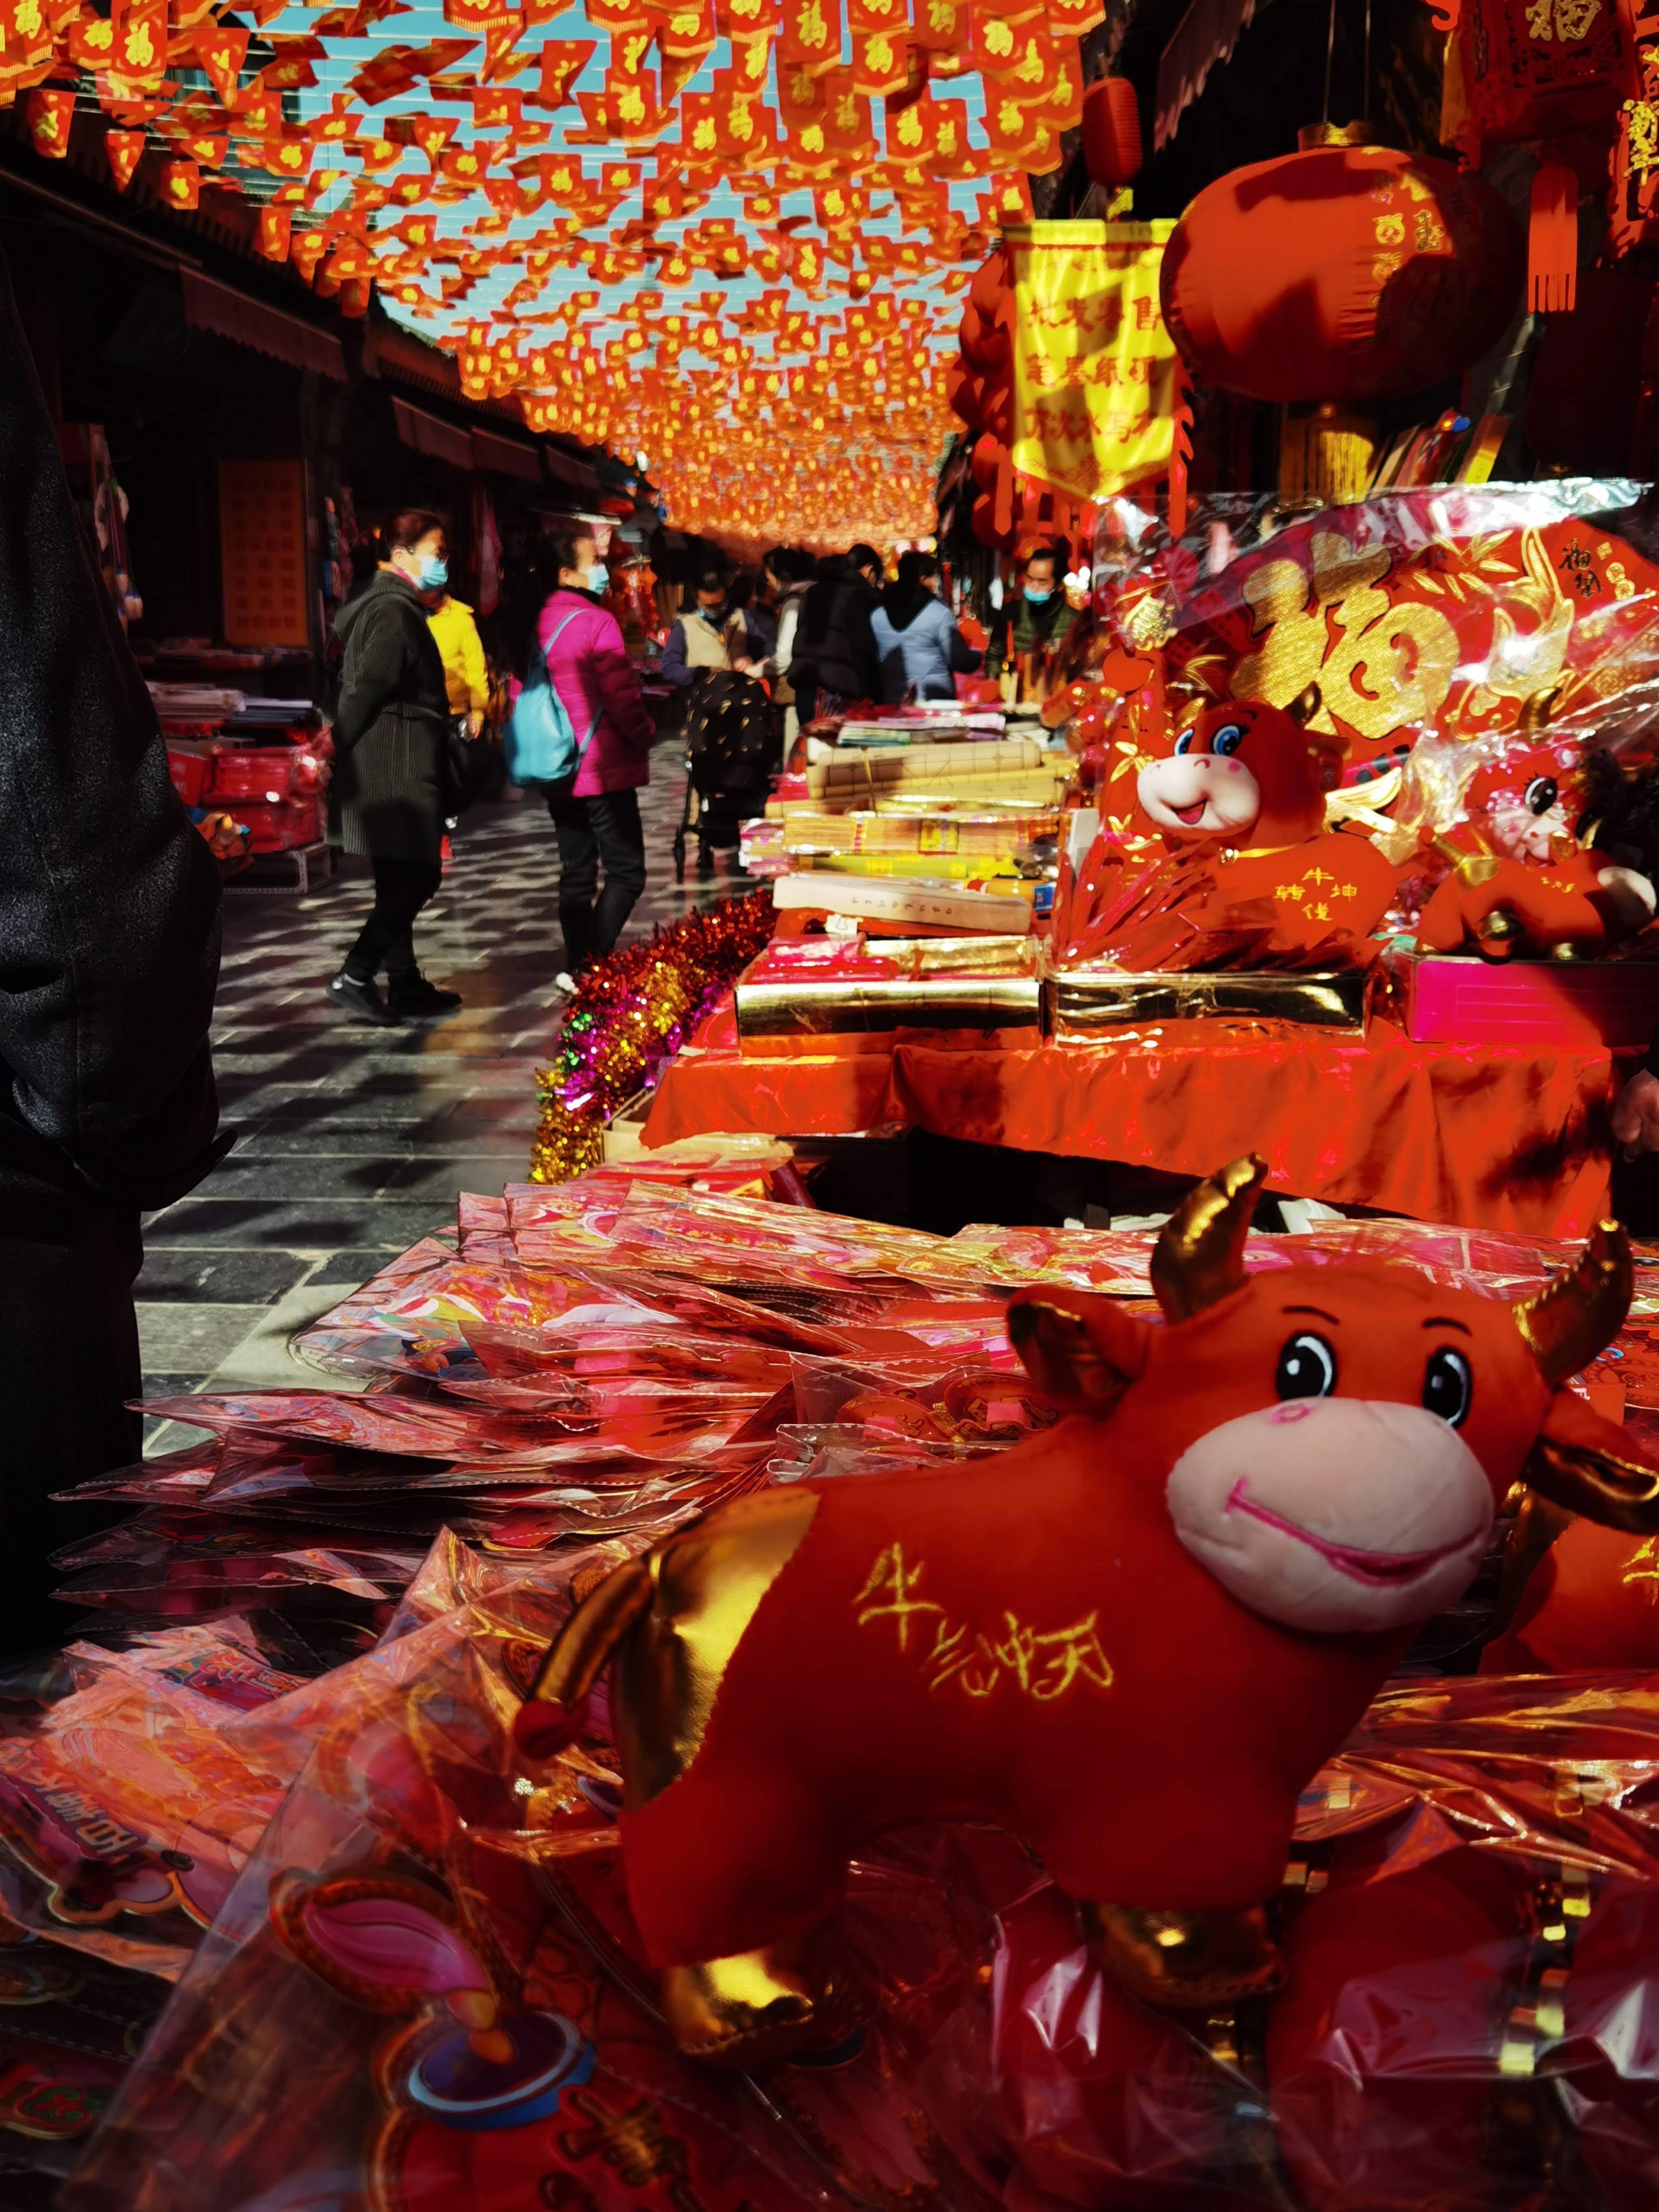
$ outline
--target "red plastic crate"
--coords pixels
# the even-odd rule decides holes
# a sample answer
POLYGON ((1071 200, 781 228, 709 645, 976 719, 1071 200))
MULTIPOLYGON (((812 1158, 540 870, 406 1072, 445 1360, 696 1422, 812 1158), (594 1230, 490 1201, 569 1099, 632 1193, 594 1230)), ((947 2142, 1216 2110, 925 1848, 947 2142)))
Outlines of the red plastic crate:
POLYGON ((271 804, 263 801, 240 802, 228 807, 236 821, 250 830, 251 849, 256 853, 274 853, 315 843, 320 837, 319 808, 315 798, 271 804))
POLYGON ((289 745, 228 748, 218 753, 210 788, 212 800, 228 804, 244 801, 276 805, 287 800, 295 791, 295 750, 289 745))

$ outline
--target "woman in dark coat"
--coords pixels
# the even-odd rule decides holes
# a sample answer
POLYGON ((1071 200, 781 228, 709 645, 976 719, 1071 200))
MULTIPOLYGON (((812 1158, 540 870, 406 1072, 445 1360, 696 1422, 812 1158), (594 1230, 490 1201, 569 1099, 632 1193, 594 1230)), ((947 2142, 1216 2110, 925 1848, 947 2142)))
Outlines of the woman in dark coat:
POLYGON ((334 626, 345 650, 334 725, 335 760, 331 796, 331 839, 347 850, 372 859, 375 903, 344 964, 326 987, 331 999, 368 1022, 395 1026, 404 1018, 453 1014, 461 1005, 459 994, 434 988, 420 973, 412 943, 412 922, 440 888, 446 811, 444 770, 450 714, 444 670, 422 593, 441 593, 447 581, 447 549, 441 520, 428 512, 413 511, 398 515, 389 532, 388 555, 363 592, 341 609, 334 626), (382 1000, 374 979, 383 966, 388 978, 388 997, 382 1000))

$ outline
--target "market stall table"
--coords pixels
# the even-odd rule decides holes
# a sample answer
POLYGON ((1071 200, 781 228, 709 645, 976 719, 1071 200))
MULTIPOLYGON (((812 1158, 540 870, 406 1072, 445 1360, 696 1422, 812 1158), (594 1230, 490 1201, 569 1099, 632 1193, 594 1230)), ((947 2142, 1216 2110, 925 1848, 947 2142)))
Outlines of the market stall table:
POLYGON ((1269 1188, 1334 1204, 1363 1206, 1419 1218, 1563 1237, 1581 1235, 1608 1210, 1611 1155, 1607 1115, 1619 1079, 1608 1051, 1417 1043, 1378 1018, 1360 1036, 1266 1021, 1217 1018, 1147 1024, 1106 1042, 1033 1042, 1030 1033, 908 1031, 881 1037, 768 1039, 739 1048, 730 1000, 719 1006, 667 1069, 644 1129, 647 1146, 720 1129, 807 1135, 856 1134, 893 1121, 972 1142, 1128 1163, 1194 1176, 1250 1150, 1267 1158, 1269 1188))

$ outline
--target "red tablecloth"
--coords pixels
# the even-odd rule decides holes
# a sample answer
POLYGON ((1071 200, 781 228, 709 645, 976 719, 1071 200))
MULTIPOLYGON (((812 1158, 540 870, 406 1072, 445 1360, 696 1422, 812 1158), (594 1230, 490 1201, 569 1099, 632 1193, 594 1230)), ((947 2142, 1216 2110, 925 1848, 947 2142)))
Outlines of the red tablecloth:
POLYGON ((1364 1037, 1269 1023, 1166 1022, 1107 1045, 1032 1042, 1024 1031, 997 1041, 935 1032, 906 1032, 876 1050, 798 1049, 739 1052, 729 1006, 718 1010, 670 1066, 652 1108, 644 1136, 649 1145, 713 1130, 755 1129, 779 1134, 847 1134, 895 1121, 945 1135, 1020 1149, 1115 1159, 1195 1176, 1252 1149, 1268 1159, 1270 1188, 1329 1202, 1363 1205, 1420 1218, 1565 1237, 1583 1233, 1608 1206, 1610 1159, 1607 1110, 1617 1084, 1608 1053, 1413 1043, 1389 1024, 1374 1021, 1364 1037))

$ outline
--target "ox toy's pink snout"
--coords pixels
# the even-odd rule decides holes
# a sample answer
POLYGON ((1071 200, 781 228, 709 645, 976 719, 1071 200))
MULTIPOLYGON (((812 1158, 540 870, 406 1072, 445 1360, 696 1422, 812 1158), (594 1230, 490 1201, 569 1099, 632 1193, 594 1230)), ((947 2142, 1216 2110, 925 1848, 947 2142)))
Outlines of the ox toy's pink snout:
POLYGON ((1245 830, 1255 819, 1260 807, 1260 791, 1255 777, 1240 760, 1206 754, 1188 754, 1152 763, 1138 778, 1138 797, 1143 809, 1161 828, 1210 833, 1245 830))
POLYGON ((1482 1557, 1494 1512, 1491 1488, 1479 1462, 1449 1423, 1424 1408, 1391 1401, 1328 1397, 1291 1401, 1220 1424, 1188 1449, 1169 1475, 1166 1497, 1177 1535, 1187 1551, 1243 1605, 1287 1626, 1320 1632, 1381 1632, 1425 1619, 1454 1601, 1468 1584, 1482 1557))

